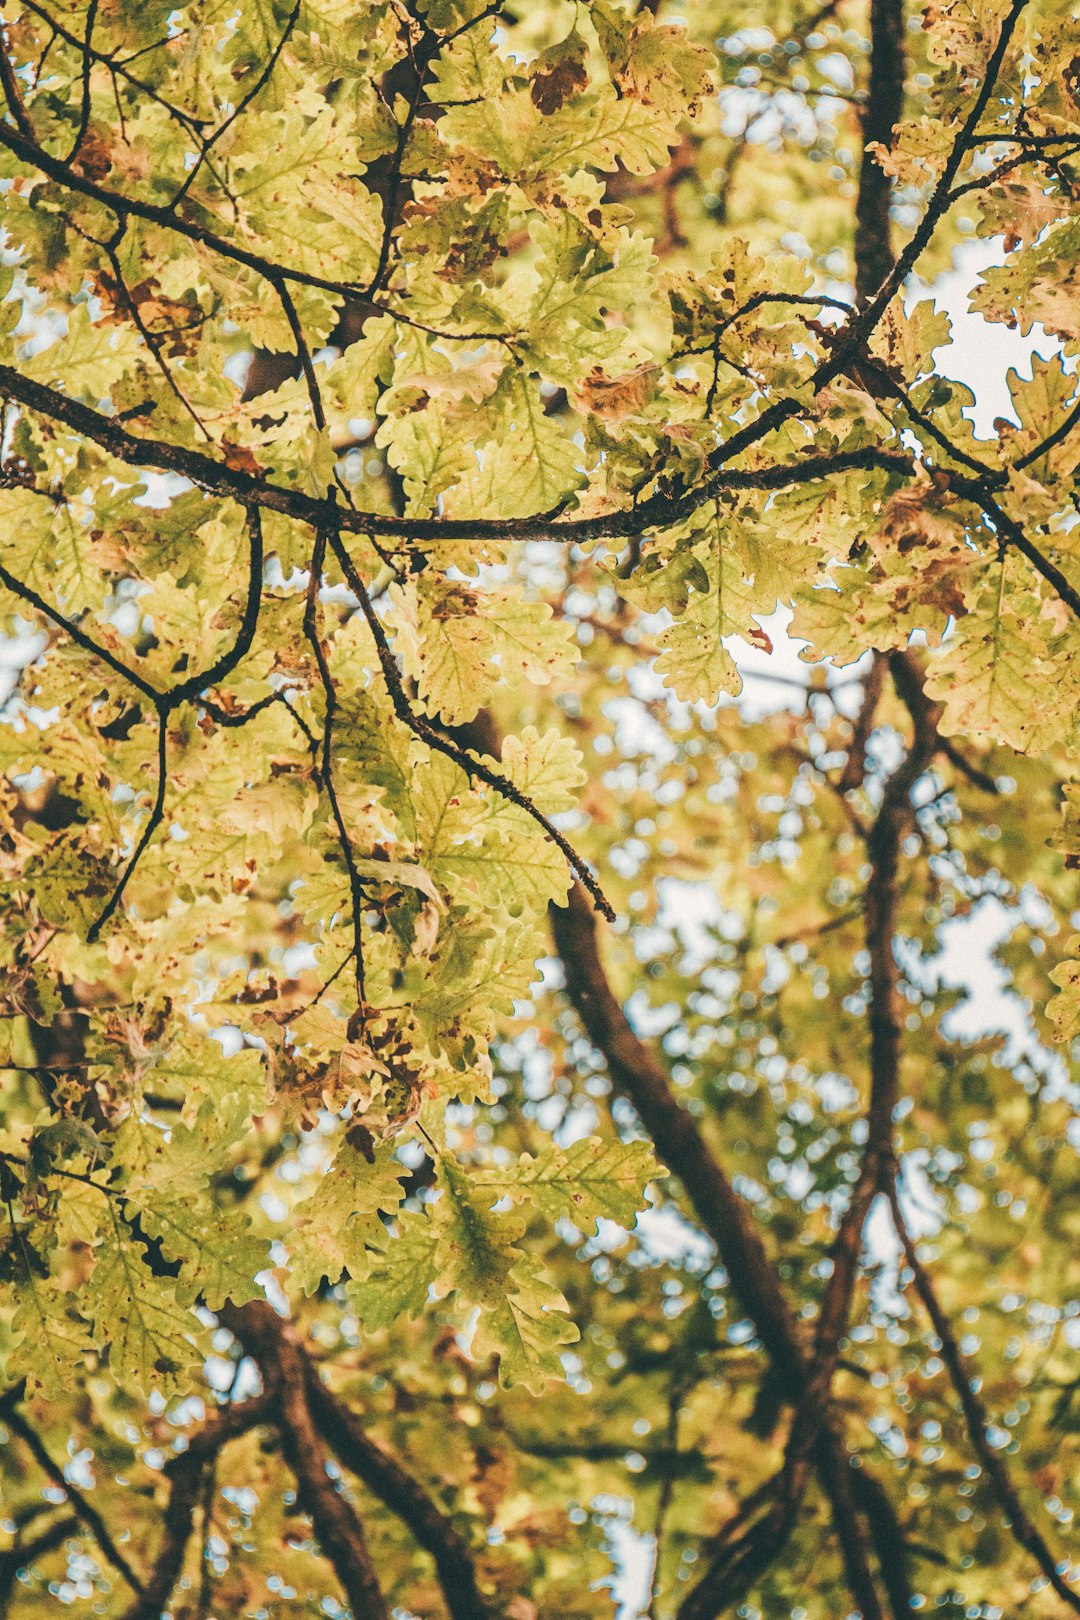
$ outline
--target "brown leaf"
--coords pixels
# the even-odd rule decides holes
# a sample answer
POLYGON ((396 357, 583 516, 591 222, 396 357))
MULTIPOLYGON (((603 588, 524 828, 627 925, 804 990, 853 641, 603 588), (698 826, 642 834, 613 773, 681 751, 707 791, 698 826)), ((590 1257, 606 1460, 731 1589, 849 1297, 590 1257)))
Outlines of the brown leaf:
POLYGON ((102 182, 108 175, 112 166, 110 151, 100 134, 91 129, 86 132, 71 164, 72 168, 89 180, 98 183, 102 182))
POLYGON ((552 115, 587 85, 588 75, 584 60, 584 43, 572 34, 564 41, 541 54, 534 66, 529 98, 544 116, 552 115))
POLYGON ((576 400, 581 407, 605 420, 613 421, 640 412, 650 393, 655 367, 647 363, 619 376, 610 378, 600 367, 594 367, 580 385, 576 400))
POLYGON ((225 464, 232 470, 246 473, 253 476, 259 476, 263 470, 250 449, 243 446, 236 445, 227 440, 222 440, 222 447, 225 464))

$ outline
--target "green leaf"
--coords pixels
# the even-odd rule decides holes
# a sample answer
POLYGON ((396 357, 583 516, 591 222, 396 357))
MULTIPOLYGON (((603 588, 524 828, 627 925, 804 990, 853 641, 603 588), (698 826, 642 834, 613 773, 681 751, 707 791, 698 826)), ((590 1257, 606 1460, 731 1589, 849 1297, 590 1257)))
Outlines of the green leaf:
POLYGON ((560 1352, 563 1347, 577 1342, 580 1336, 578 1327, 565 1316, 566 1302, 561 1292, 539 1279, 530 1278, 526 1283, 510 1292, 494 1310, 482 1316, 478 1332, 479 1345, 498 1353, 500 1382, 507 1387, 522 1385, 535 1395, 542 1394, 549 1380, 565 1377, 560 1352))
POLYGON ((481 1168, 470 1175, 470 1183, 543 1214, 548 1220, 568 1219, 584 1231, 603 1218, 629 1227, 644 1204, 644 1185, 658 1173, 650 1146, 644 1142, 605 1142, 595 1137, 580 1138, 567 1150, 552 1145, 536 1158, 526 1153, 505 1169, 481 1168))
POLYGON ((438 1257, 440 1281, 450 1290, 460 1290, 470 1301, 490 1308, 503 1300, 510 1271, 522 1253, 514 1245, 525 1226, 519 1217, 493 1214, 490 1208, 499 1195, 488 1193, 450 1154, 440 1153, 437 1168, 445 1196, 438 1207, 440 1232, 438 1257))
POLYGON ((655 667, 681 700, 715 703, 722 693, 737 695, 743 684, 730 654, 722 644, 725 638, 749 631, 749 602, 739 564, 730 556, 719 517, 711 522, 706 538, 694 545, 690 555, 701 571, 689 576, 691 588, 685 599, 685 610, 658 638, 663 651, 655 667))
POLYGON ((402 1167, 387 1144, 372 1145, 366 1152, 345 1142, 338 1150, 331 1166, 322 1176, 314 1192, 295 1207, 297 1226, 290 1243, 291 1270, 296 1283, 308 1294, 314 1293, 325 1277, 334 1283, 344 1271, 353 1276, 364 1275, 368 1262, 364 1246, 373 1239, 377 1242, 383 1231, 381 1215, 393 1216, 403 1196, 402 1167))
POLYGON ((348 1288, 349 1300, 366 1330, 372 1332, 393 1327, 399 1319, 416 1317, 424 1311, 431 1291, 439 1278, 436 1254, 438 1236, 433 1222, 424 1211, 406 1210, 398 1217, 394 1234, 379 1226, 366 1235, 367 1255, 366 1268, 348 1288))
POLYGON ((185 1392, 190 1386, 199 1360, 194 1341, 199 1325, 185 1304, 179 1302, 174 1284, 151 1275, 140 1249, 122 1232, 116 1219, 102 1244, 85 1295, 85 1312, 93 1324, 93 1341, 105 1355, 111 1374, 122 1385, 149 1393, 154 1388, 165 1394, 185 1392))
POLYGON ((539 388, 524 372, 513 366, 504 372, 487 408, 496 430, 442 503, 445 515, 459 518, 490 517, 518 518, 557 510, 583 481, 582 453, 553 416, 548 416, 539 388))
POLYGON ((570 627, 557 621, 546 603, 503 590, 496 596, 435 577, 419 586, 393 586, 394 602, 401 615, 402 630, 396 639, 406 675, 414 679, 425 705, 453 726, 473 718, 500 684, 524 678, 543 687, 571 669, 576 653, 570 627))
POLYGON ((1080 1034, 1080 935, 1072 939, 1069 944, 1069 956, 1051 971, 1050 978, 1057 990, 1048 1003, 1046 1011, 1053 1026, 1055 1039, 1062 1042, 1071 1041, 1080 1034))
POLYGON ((74 1307, 70 1292, 56 1281, 40 1279, 32 1282, 23 1281, 19 1288, 19 1302, 9 1325, 9 1332, 14 1342, 5 1359, 5 1376, 10 1384, 25 1377, 29 1395, 39 1394, 47 1399, 61 1398, 84 1374, 87 1358, 92 1349, 88 1324, 74 1307))
POLYGON ((958 732, 987 735, 1006 742, 1022 753, 1053 718, 1054 702, 1034 706, 1032 698, 1034 680, 1049 652, 1050 626, 1039 635, 1039 605, 1024 576, 1022 563, 1004 556, 1001 561, 987 568, 984 581, 953 647, 934 663, 926 686, 930 695, 945 702, 944 729, 950 734, 958 732))

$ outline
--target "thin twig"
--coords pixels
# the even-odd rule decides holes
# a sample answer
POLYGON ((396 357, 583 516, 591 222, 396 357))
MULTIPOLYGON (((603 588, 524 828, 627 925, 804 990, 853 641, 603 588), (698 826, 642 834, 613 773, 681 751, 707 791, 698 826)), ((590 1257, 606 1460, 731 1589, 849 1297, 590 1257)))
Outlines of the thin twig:
POLYGON ((66 1478, 61 1467, 55 1463, 35 1430, 14 1406, 8 1406, 4 1413, 4 1422, 22 1439, 38 1464, 54 1485, 65 1493, 78 1518, 87 1528, 105 1556, 134 1592, 143 1593, 145 1585, 115 1542, 102 1516, 81 1490, 66 1478))
MULTIPOLYGON (((164 339, 150 329, 143 320, 138 304, 127 285, 116 249, 126 230, 126 222, 122 220, 112 238, 102 244, 90 237, 85 238, 94 242, 107 254, 118 290, 131 318, 170 390, 181 406, 192 419, 206 441, 212 443, 211 436, 201 419, 178 385, 161 352, 164 339)), ((82 235, 86 235, 75 223, 75 229, 82 235)))
POLYGON ((288 693, 291 688, 274 690, 244 709, 228 709, 204 696, 199 697, 199 706, 219 724, 227 728, 239 728, 245 726, 271 707, 277 705, 283 706, 304 736, 311 750, 318 750, 318 739, 297 709, 289 702, 288 693))
POLYGON ((91 76, 94 57, 92 42, 99 0, 89 0, 84 37, 81 49, 83 58, 80 120, 74 140, 64 161, 69 166, 78 156, 88 131, 91 112, 91 76))
POLYGON ((351 954, 355 964, 355 986, 359 1010, 363 1014, 366 1003, 363 945, 363 917, 366 900, 364 884, 357 867, 351 839, 336 789, 333 766, 332 743, 337 706, 337 696, 328 659, 318 628, 318 594, 321 584, 328 534, 324 527, 317 530, 309 570, 309 577, 304 618, 304 632, 314 654, 325 698, 320 774, 320 781, 329 801, 348 878, 352 919, 353 945, 351 954))
POLYGON ((1040 459, 1059 444, 1064 441, 1080 422, 1080 400, 1078 400, 1057 428, 1033 448, 1017 459, 1014 465, 1017 470, 1023 470, 1040 459))
POLYGON ((36 133, 21 92, 18 79, 8 53, 2 23, 0 23, 0 83, 13 118, 17 127, 25 139, 36 145, 36 133))
POLYGON ((53 32, 53 39, 59 38, 93 61, 106 66, 110 73, 117 75, 149 97, 197 139, 204 121, 186 113, 165 99, 151 84, 129 72, 125 61, 135 60, 136 53, 124 61, 98 50, 68 29, 35 0, 21 0, 27 10, 46 23, 53 32))
POLYGON ((282 1322, 265 1301, 256 1301, 239 1308, 228 1306, 219 1313, 222 1321, 240 1340, 245 1350, 257 1361, 277 1407, 282 1447, 287 1464, 296 1478, 301 1506, 311 1515, 321 1550, 331 1563, 356 1620, 389 1620, 389 1610, 369 1552, 364 1527, 348 1499, 338 1491, 327 1471, 327 1452, 309 1406, 306 1358, 290 1324, 282 1322))
POLYGON ((906 1263, 912 1274, 915 1288, 940 1342, 940 1353, 960 1402, 972 1447, 1007 1517, 1012 1535, 1033 1556, 1047 1581, 1074 1612, 1080 1614, 1080 1593, 1059 1573, 1059 1561, 1024 1508, 1001 1453, 988 1440, 989 1419, 948 1318, 940 1304, 929 1273, 919 1256, 903 1215, 894 1180, 885 1187, 896 1233, 903 1247, 906 1263))
POLYGON ((182 1570, 187 1547, 193 1531, 204 1471, 226 1443, 274 1416, 271 1396, 263 1395, 221 1408, 203 1428, 189 1436, 186 1450, 170 1458, 164 1469, 171 1488, 163 1519, 161 1543, 152 1571, 144 1589, 123 1616, 123 1620, 159 1620, 182 1570))
POLYGON ((494 1613, 480 1594, 475 1563, 469 1548, 448 1514, 444 1513, 422 1483, 383 1446, 368 1434, 363 1420, 325 1386, 309 1357, 304 1359, 308 1405, 321 1434, 345 1467, 355 1474, 408 1528, 419 1545, 432 1557, 451 1620, 487 1620, 494 1613))
POLYGON ((484 760, 454 744, 414 711, 406 693, 384 630, 361 578, 337 533, 331 533, 331 545, 350 587, 359 600, 362 612, 372 634, 387 690, 396 715, 421 740, 456 763, 471 778, 477 778, 496 790, 533 819, 560 851, 602 915, 613 923, 616 919, 615 912, 588 866, 565 837, 527 795, 505 775, 489 766, 484 760))
POLYGON ((168 781, 167 774, 167 717, 159 713, 157 732, 157 775, 155 795, 151 811, 131 856, 124 868, 120 878, 108 900, 87 932, 87 943, 95 943, 103 929, 116 911, 145 851, 163 820, 168 781))
POLYGON ((167 206, 175 210, 187 194, 212 149, 249 107, 269 81, 276 67, 282 52, 296 25, 301 11, 302 0, 296 0, 279 38, 256 81, 227 117, 203 142, 196 161, 167 206))

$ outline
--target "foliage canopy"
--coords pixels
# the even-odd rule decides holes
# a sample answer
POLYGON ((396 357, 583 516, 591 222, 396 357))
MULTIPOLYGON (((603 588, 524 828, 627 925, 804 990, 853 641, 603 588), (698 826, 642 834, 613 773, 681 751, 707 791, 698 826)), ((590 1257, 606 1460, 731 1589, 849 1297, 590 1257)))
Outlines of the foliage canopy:
POLYGON ((0 563, 9 681, 0 718, 2 1480, 0 1609, 119 1616, 600 1617, 752 1618, 1080 1613, 1077 1558, 1079 939, 1080 502, 1080 24, 1072 0, 787 3, 443 0, 9 0, 0 29, 0 563), (950 325, 932 279, 974 265, 973 306, 989 324, 1050 337, 989 436, 972 390, 946 375, 950 325), (806 677, 739 695, 783 606, 806 677))

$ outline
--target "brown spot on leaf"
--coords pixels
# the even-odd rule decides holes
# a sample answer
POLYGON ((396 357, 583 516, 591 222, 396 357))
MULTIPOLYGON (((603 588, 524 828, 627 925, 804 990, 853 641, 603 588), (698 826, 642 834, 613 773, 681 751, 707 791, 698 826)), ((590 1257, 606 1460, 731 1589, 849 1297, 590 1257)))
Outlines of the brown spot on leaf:
POLYGON ((374 1164, 375 1160, 375 1145, 374 1138, 370 1130, 363 1123, 356 1122, 350 1126, 346 1133, 345 1139, 348 1145, 355 1151, 361 1153, 368 1163, 374 1164))
POLYGON ((584 88, 589 80, 583 62, 571 60, 563 60, 547 70, 541 72, 534 77, 530 86, 530 98, 541 113, 546 116, 555 113, 570 99, 584 88))

